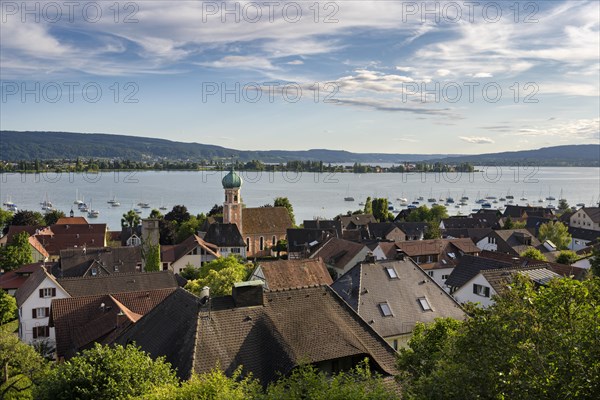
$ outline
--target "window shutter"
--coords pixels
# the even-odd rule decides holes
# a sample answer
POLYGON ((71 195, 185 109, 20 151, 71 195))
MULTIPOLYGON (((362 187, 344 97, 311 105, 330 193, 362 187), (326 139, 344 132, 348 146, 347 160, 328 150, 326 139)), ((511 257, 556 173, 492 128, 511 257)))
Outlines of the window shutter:
POLYGON ((473 284, 473 293, 475 294, 479 293, 477 291, 477 285, 475 284, 473 284))
POLYGON ((489 287, 485 287, 485 297, 490 297, 490 289, 489 287))
POLYGON ((37 318, 37 311, 36 309, 32 309, 32 317, 33 319, 37 318))
POLYGON ((37 327, 34 327, 33 330, 33 337, 35 340, 38 336, 38 334, 37 327))
POLYGON ((43 289, 39 289, 39 297, 41 298, 45 297, 43 295, 43 289))
POLYGON ((44 329, 45 333, 45 337, 49 337, 49 326, 45 326, 44 329))
POLYGON ((56 288, 52 288, 52 297, 55 297, 56 295, 56 288))
POLYGON ((50 309, 51 308, 47 307, 45 309, 45 317, 49 317, 50 309))

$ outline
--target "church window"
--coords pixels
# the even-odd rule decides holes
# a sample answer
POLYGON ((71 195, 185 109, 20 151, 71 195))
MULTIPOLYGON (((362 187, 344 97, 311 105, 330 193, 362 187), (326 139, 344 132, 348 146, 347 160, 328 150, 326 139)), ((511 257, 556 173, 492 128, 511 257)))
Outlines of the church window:
POLYGON ((261 236, 259 240, 259 248, 261 251, 264 250, 264 237, 261 236))

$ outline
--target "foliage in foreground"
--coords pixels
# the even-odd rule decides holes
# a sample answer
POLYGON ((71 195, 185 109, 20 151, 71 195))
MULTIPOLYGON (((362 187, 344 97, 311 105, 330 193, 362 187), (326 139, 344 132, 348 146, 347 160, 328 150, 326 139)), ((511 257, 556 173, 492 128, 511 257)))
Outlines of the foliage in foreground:
POLYGON ((408 399, 587 399, 598 398, 600 394, 600 279, 595 278, 580 282, 566 278, 554 280, 545 287, 536 289, 533 283, 519 276, 502 295, 496 297, 496 303, 486 309, 472 309, 472 318, 459 324, 440 319, 431 326, 417 328, 407 350, 401 351, 399 359, 400 376, 408 399))

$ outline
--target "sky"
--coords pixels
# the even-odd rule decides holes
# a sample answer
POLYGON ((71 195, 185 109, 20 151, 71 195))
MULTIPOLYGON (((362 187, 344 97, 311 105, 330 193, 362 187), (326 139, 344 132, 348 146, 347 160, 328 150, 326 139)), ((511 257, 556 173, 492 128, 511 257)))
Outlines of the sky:
POLYGON ((600 143, 600 1, 534 1, 251 1, 45 1, 29 2, 1 0, 0 35, 0 129, 113 133, 210 144, 239 149, 272 149, 295 150, 323 148, 363 152, 437 154, 470 154, 529 149, 566 144, 600 143))

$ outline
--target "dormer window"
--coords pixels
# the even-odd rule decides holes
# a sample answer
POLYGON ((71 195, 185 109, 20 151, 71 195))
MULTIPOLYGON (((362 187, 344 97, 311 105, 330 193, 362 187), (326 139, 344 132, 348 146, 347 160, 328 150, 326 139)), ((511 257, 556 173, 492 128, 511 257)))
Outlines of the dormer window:
POLYGON ((419 303, 423 311, 432 311, 432 309, 426 297, 420 297, 422 298, 418 298, 419 303))
POLYGON ((91 270, 91 274, 92 276, 96 276, 98 273, 98 272, 97 268, 92 268, 91 270))

